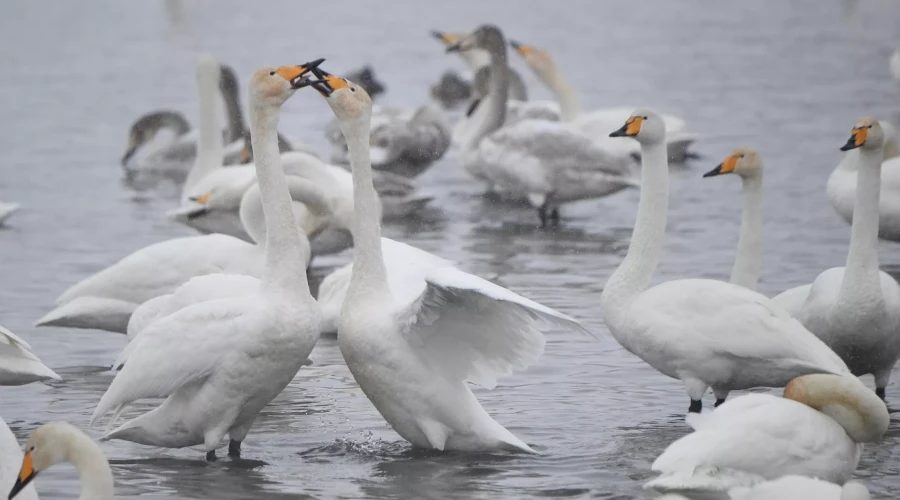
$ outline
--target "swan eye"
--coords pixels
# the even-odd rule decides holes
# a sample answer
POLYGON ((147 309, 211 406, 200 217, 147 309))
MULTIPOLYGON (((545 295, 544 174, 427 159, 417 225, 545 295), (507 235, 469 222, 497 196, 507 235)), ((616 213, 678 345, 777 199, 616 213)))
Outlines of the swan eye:
POLYGON ((745 156, 745 154, 740 154, 739 156, 740 158, 744 158, 745 156))
POLYGON ((870 125, 866 128, 871 129, 872 127, 872 125, 870 125))
POLYGON ((35 446, 33 445, 29 448, 29 452, 33 452, 35 450, 35 446))
POLYGON ((643 120, 647 120, 648 118, 647 116, 643 116, 642 118, 643 120))
POLYGON ((276 75, 275 74, 275 71, 270 71, 269 75, 272 76, 276 75))
POLYGON ((356 89, 353 87, 350 88, 352 92, 355 92, 356 89))

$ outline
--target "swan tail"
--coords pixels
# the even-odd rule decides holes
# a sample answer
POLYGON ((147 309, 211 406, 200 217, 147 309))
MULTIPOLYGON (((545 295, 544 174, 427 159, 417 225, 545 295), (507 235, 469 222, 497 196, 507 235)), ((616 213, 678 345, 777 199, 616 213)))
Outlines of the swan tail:
POLYGON ((660 476, 644 484, 644 489, 652 489, 662 493, 676 492, 689 493, 695 493, 720 491, 724 492, 736 487, 745 486, 752 486, 766 480, 761 476, 734 469, 722 468, 710 466, 699 466, 692 469, 677 470, 660 476))
POLYGON ((71 301, 61 305, 52 310, 36 322, 35 326, 39 327, 46 326, 91 329, 97 329, 119 333, 126 333, 128 321, 132 313, 137 306, 131 303, 114 299, 95 297, 79 297, 71 301))

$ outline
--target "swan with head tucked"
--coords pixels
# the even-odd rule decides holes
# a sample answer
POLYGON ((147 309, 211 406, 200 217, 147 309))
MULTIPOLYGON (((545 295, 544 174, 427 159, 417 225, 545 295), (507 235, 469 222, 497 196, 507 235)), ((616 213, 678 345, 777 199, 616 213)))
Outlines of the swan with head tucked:
MULTIPOLYGON (((900 243, 900 151, 893 126, 886 121, 879 121, 884 135, 884 158, 882 164, 879 203, 879 238, 900 243)), ((834 209, 848 224, 852 223, 857 190, 859 151, 855 149, 846 152, 842 160, 829 177, 826 191, 828 198, 834 209)))
POLYGON ((305 363, 319 336, 320 311, 310 293, 306 275, 303 236, 295 224, 285 175, 280 165, 276 136, 281 106, 297 89, 308 84, 306 73, 320 61, 300 66, 262 68, 252 75, 248 90, 257 174, 265 214, 266 236, 264 270, 255 293, 204 301, 190 305, 158 319, 143 329, 133 342, 123 366, 100 401, 91 418, 92 425, 110 410, 120 411, 134 401, 150 397, 168 397, 161 405, 106 434, 103 439, 120 439, 148 445, 177 448, 203 444, 209 460, 215 460, 215 450, 227 433, 230 439, 229 455, 239 456, 241 443, 261 409, 283 390, 305 363))
MULTIPOLYGON (((264 265, 266 237, 266 225, 258 187, 254 183, 241 199, 240 220, 253 243, 223 234, 212 234, 176 238, 153 244, 136 251, 119 261, 72 286, 57 298, 57 306, 38 321, 35 326, 49 326, 106 330, 118 333, 126 333, 131 316, 141 304, 159 296, 172 293, 180 286, 192 278, 209 274, 236 274, 261 277, 264 265)), ((303 178, 289 176, 287 182, 292 199, 296 224, 307 237, 314 237, 322 231, 334 210, 330 200, 303 178)), ((199 200, 195 211, 214 210, 220 204, 229 203, 227 197, 212 193, 199 200)), ((309 251, 305 251, 306 264, 309 265, 309 251)), ((309 245, 305 236, 301 243, 309 245)))
MULTIPOLYGON (((576 92, 560 73, 555 63, 547 51, 510 40, 511 46, 523 57, 527 65, 539 79, 556 97, 560 110, 560 120, 570 124, 577 130, 594 140, 602 143, 603 147, 621 153, 639 155, 640 149, 634 142, 623 139, 608 138, 608 132, 618 126, 628 118, 634 107, 622 106, 614 108, 607 108, 589 112, 583 112, 576 92)), ((666 124, 668 157, 670 161, 681 162, 688 156, 687 149, 696 139, 695 135, 687 131, 686 123, 682 119, 663 113, 662 117, 666 124)))
POLYGON ((837 267, 825 270, 810 284, 785 291, 774 299, 840 355, 854 375, 874 374, 876 393, 883 398, 894 366, 900 357, 900 285, 888 274, 880 271, 877 249, 878 239, 884 134, 880 123, 872 118, 863 118, 854 125, 850 139, 841 149, 845 151, 858 149, 856 197, 849 249, 845 267, 837 267))
POLYGON ((343 357, 360 388, 395 431, 414 446, 442 450, 483 451, 503 450, 533 452, 530 447, 491 418, 480 405, 466 382, 493 388, 498 377, 532 364, 542 352, 545 341, 541 330, 545 323, 581 328, 574 320, 473 275, 462 272, 438 257, 410 247, 404 250, 416 257, 403 270, 405 287, 392 288, 382 251, 381 225, 373 213, 378 199, 372 183, 368 144, 371 101, 362 88, 317 69, 321 81, 313 86, 322 94, 338 119, 350 147, 356 216, 353 227, 355 247, 351 275, 338 326, 338 341, 343 357))
POLYGON ((762 259, 762 182, 763 171, 762 163, 757 152, 751 148, 738 148, 733 151, 714 169, 704 174, 704 178, 727 174, 737 174, 742 180, 742 217, 735 261, 729 282, 751 289, 756 290, 761 271, 762 259))
POLYGON ((716 395, 717 405, 723 402, 730 391, 762 386, 779 388, 797 376, 814 373, 845 373, 848 369, 837 355, 779 306, 761 294, 738 285, 710 279, 681 279, 650 286, 659 258, 666 227, 669 193, 668 168, 664 120, 652 110, 638 109, 613 136, 634 137, 641 146, 642 169, 641 192, 636 221, 626 257, 606 283, 600 298, 602 316, 614 338, 625 348, 665 375, 682 381, 691 400, 689 412, 701 412, 701 399, 710 386, 716 395))
POLYGON ((58 381, 62 379, 52 370, 45 365, 34 353, 30 345, 22 339, 4 327, 0 325, 0 385, 7 386, 21 385, 52 380, 58 381))
POLYGON ((38 474, 59 463, 67 462, 73 465, 78 473, 81 483, 80 500, 111 500, 113 496, 113 476, 106 457, 94 441, 82 431, 65 422, 51 422, 36 429, 31 435, 26 443, 18 475, 8 494, 8 499, 38 498, 30 484, 38 474))
POLYGON ((730 500, 793 500, 804 499, 827 500, 871 500, 868 490, 863 484, 856 481, 849 481, 842 486, 830 482, 803 476, 789 475, 775 480, 769 481, 750 487, 737 487, 729 491, 730 500))
POLYGON ((749 394, 725 403, 713 412, 692 416, 688 421, 696 431, 670 444, 650 468, 661 475, 644 486, 660 491, 699 492, 724 491, 741 486, 749 486, 788 475, 802 475, 842 484, 851 478, 859 460, 863 443, 876 443, 881 441, 890 421, 887 409, 882 401, 853 376, 816 374, 799 377, 791 381, 784 389, 784 398, 766 394, 749 394))
POLYGON ((548 218, 559 219, 558 206, 563 203, 606 196, 638 184, 633 176, 636 165, 629 155, 614 155, 566 124, 538 120, 526 120, 504 127, 507 93, 505 82, 508 73, 506 63, 506 46, 503 35, 497 27, 487 24, 459 40, 452 48, 464 49, 475 47, 487 50, 491 57, 492 78, 488 95, 471 117, 477 124, 464 146, 464 168, 476 178, 485 182, 489 189, 528 199, 537 209, 543 225, 548 218))

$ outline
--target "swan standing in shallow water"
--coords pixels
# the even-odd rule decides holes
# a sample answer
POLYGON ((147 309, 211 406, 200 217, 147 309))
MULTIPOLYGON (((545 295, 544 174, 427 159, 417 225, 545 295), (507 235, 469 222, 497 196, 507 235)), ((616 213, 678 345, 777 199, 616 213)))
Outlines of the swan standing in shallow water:
POLYGON ((79 474, 81 485, 80 500, 111 500, 113 496, 113 476, 106 457, 94 441, 82 431, 65 422, 53 422, 41 426, 32 433, 25 446, 25 452, 17 478, 8 496, 9 500, 25 498, 38 498, 30 484, 39 473, 58 463, 65 462, 71 463, 79 474))
POLYGON ((19 337, 4 327, 0 325, 0 386, 20 385, 51 380, 62 380, 56 373, 45 365, 41 361, 34 353, 30 345, 19 337))
POLYGON ((215 450, 227 433, 230 439, 229 456, 239 456, 241 443, 261 409, 283 390, 305 363, 319 336, 320 311, 309 291, 304 263, 302 235, 295 225, 285 176, 280 165, 276 137, 280 108, 296 89, 307 84, 306 73, 313 65, 304 66, 265 68, 254 72, 249 85, 250 112, 257 172, 267 227, 264 270, 256 292, 248 295, 210 300, 189 305, 157 320, 142 330, 129 349, 124 365, 100 401, 91 419, 92 426, 110 410, 116 409, 113 422, 124 407, 137 400, 150 397, 168 397, 161 405, 108 433, 103 439, 120 439, 148 445, 179 448, 204 444, 208 460, 215 460, 215 450))
POLYGON ((614 338, 625 348, 665 375, 682 381, 691 400, 689 412, 701 412, 701 398, 711 386, 720 405, 730 391, 762 386, 779 387, 798 376, 813 373, 846 373, 846 365, 823 343, 772 301, 760 294, 737 285, 709 279, 688 279, 676 280, 649 287, 658 262, 666 226, 669 193, 668 168, 664 120, 651 110, 637 110, 613 136, 633 137, 640 143, 642 151, 642 185, 636 223, 626 257, 607 282, 600 297, 602 315, 614 338))
POLYGON ((450 48, 465 50, 474 47, 487 50, 491 57, 492 76, 488 95, 475 111, 472 120, 477 124, 467 142, 463 144, 464 166, 468 172, 488 185, 488 189, 526 198, 537 208, 543 226, 548 219, 559 220, 559 204, 580 200, 601 197, 638 185, 633 176, 636 166, 630 155, 616 156, 604 150, 592 141, 565 124, 536 120, 526 120, 504 127, 507 97, 506 84, 506 45, 502 34, 497 27, 485 24, 450 48))
POLYGON ((900 285, 889 275, 879 270, 878 245, 880 189, 884 135, 879 121, 866 117, 857 122, 852 131, 850 140, 841 149, 845 151, 858 148, 858 172, 856 198, 849 250, 845 267, 831 268, 819 274, 812 284, 798 287, 785 291, 774 299, 827 344, 844 360, 854 375, 874 374, 877 394, 883 399, 894 366, 900 357, 900 285))
MULTIPOLYGON (((634 142, 623 139, 608 138, 608 133, 627 119, 634 107, 626 107, 608 108, 590 112, 583 112, 576 92, 560 73, 550 55, 544 50, 510 40, 510 45, 523 57, 526 63, 539 79, 555 96, 559 105, 561 121, 572 124, 574 128, 596 141, 601 141, 603 147, 624 154, 639 155, 640 149, 634 142)), ((668 157, 670 161, 681 162, 687 158, 687 148, 696 140, 696 136, 687 131, 686 123, 681 119, 664 113, 662 117, 666 124, 668 157)))
POLYGON ((371 101, 360 86, 317 70, 322 82, 313 86, 323 95, 339 121, 350 147, 356 216, 353 232, 355 248, 350 281, 338 326, 338 341, 343 357, 360 388, 395 431, 414 446, 442 450, 484 451, 503 450, 529 452, 533 450, 486 414, 466 382, 493 388, 498 377, 532 364, 543 351, 544 339, 540 326, 543 321, 580 329, 576 321, 477 277, 458 270, 436 256, 410 248, 419 257, 405 268, 405 287, 391 288, 383 255, 380 222, 373 215, 377 198, 372 182, 368 143, 371 101))
POLYGON ((792 475, 782 477, 776 480, 764 482, 752 487, 738 487, 729 491, 730 500, 798 500, 803 499, 826 500, 870 500, 868 489, 861 483, 854 481, 850 481, 841 486, 825 481, 808 477, 792 475))
MULTIPOLYGON (((799 376, 784 388, 784 398, 763 394, 747 394, 725 403, 713 412, 690 416, 689 421, 696 431, 670 444, 650 468, 661 475, 644 486, 661 491, 700 492, 726 491, 739 486, 749 486, 788 475, 810 476, 839 484, 849 481, 858 464, 863 443, 876 443, 882 440, 890 421, 887 409, 883 402, 857 379, 849 375, 818 375, 799 376)), ((805 496, 793 498, 819 498, 805 496)))
POLYGON ((742 178, 742 217, 735 261, 729 282, 756 291, 761 272, 762 258, 762 182, 763 170, 761 161, 757 152, 751 148, 737 148, 714 169, 706 173, 704 178, 726 174, 735 174, 742 178))
MULTIPOLYGON (((880 195, 879 202, 879 238, 900 243, 900 151, 893 126, 886 121, 880 121, 884 135, 884 159, 882 163, 880 195)), ((829 177, 826 191, 828 198, 836 212, 850 225, 852 222, 856 197, 858 173, 859 151, 854 149, 846 152, 842 160, 829 177)))

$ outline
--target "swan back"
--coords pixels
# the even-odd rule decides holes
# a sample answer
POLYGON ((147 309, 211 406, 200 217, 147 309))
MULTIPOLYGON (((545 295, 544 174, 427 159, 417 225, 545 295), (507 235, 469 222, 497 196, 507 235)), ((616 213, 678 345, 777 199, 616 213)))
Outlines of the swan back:
POLYGON ((840 424, 851 438, 858 443, 873 443, 881 441, 888 427, 890 419, 885 403, 854 376, 846 375, 813 374, 799 377, 788 383, 784 390, 784 397, 802 403, 827 415, 840 424))

